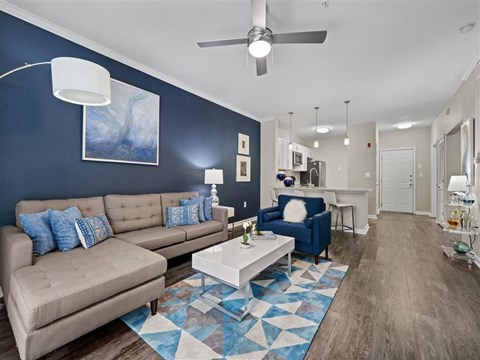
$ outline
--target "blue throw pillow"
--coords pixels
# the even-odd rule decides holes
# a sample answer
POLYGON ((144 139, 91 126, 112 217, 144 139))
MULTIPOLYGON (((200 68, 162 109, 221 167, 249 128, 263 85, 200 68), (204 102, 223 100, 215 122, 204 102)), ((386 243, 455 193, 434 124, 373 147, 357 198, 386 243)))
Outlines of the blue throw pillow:
POLYGON ((86 249, 90 248, 104 240, 109 237, 113 236, 113 231, 104 213, 87 218, 79 218, 75 220, 75 227, 81 243, 86 249))
POLYGON ((204 196, 200 196, 198 197, 192 197, 189 199, 180 199, 180 206, 184 206, 197 204, 199 205, 198 210, 199 208, 199 220, 200 222, 204 222, 206 221, 205 217, 204 208, 204 196))
POLYGON ((58 247, 60 251, 68 251, 80 245, 80 241, 75 228, 75 220, 82 217, 80 210, 76 207, 72 207, 62 211, 48 209, 48 215, 51 227, 58 247))
POLYGON ((54 239, 54 236, 49 222, 48 211, 30 214, 20 214, 19 218, 25 232, 31 239, 33 243, 33 254, 36 256, 40 256, 57 249, 57 245, 54 239))
POLYGON ((198 214, 198 210, 199 204, 191 205, 176 207, 167 207, 166 222, 166 228, 169 228, 177 226, 186 225, 193 225, 199 223, 198 214))
POLYGON ((204 199, 204 208, 205 218, 207 221, 212 220, 213 220, 212 209, 212 198, 210 197, 204 199))

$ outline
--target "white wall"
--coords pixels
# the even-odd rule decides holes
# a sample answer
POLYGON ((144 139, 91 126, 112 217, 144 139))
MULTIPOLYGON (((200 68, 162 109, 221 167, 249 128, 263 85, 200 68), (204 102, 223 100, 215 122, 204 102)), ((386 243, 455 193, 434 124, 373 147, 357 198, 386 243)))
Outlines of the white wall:
POLYGON ((313 156, 314 160, 326 161, 326 187, 348 187, 347 176, 348 172, 347 151, 347 147, 343 143, 343 137, 331 137, 329 138, 319 139, 319 148, 313 148, 313 140, 308 146, 313 149, 313 156))
POLYGON ((277 163, 276 154, 276 143, 278 127, 278 121, 274 119, 275 120, 265 121, 261 123, 261 167, 260 190, 260 207, 263 208, 271 206, 271 200, 269 192, 270 188, 276 185, 276 167, 277 163))

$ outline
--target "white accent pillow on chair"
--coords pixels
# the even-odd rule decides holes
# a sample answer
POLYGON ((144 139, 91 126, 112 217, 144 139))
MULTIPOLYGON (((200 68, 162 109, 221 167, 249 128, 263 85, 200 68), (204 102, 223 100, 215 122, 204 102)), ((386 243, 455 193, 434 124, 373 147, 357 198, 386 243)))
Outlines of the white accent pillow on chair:
POLYGON ((291 199, 285 207, 283 215, 285 221, 289 222, 302 223, 304 222, 307 216, 307 212, 305 203, 303 200, 295 199, 291 199))

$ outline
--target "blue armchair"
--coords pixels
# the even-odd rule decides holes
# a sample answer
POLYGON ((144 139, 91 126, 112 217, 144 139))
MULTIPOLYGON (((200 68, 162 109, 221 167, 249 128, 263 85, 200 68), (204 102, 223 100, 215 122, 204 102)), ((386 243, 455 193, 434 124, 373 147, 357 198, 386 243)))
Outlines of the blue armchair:
POLYGON ((260 230, 270 230, 277 234, 293 237, 295 238, 295 249, 304 252, 314 255, 315 260, 315 264, 318 264, 318 256, 325 250, 325 256, 328 260, 328 246, 331 242, 331 212, 325 210, 325 204, 323 198, 302 197, 286 195, 279 195, 278 200, 278 206, 260 209, 257 215, 257 228, 260 230), (283 212, 287 203, 292 199, 301 199, 306 203, 307 217, 304 223, 295 223, 283 221, 283 212))

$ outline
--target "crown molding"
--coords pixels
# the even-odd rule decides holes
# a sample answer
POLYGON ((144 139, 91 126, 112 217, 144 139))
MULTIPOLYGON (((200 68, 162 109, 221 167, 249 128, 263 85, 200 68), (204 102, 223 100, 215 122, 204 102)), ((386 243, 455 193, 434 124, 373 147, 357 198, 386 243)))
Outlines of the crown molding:
POLYGON ((75 43, 128 66, 147 74, 160 80, 168 83, 188 92, 203 98, 228 109, 259 122, 265 120, 226 102, 199 89, 177 80, 163 73, 130 58, 116 52, 109 48, 92 41, 73 32, 25 10, 9 3, 4 0, 0 0, 0 10, 31 24, 75 43))

